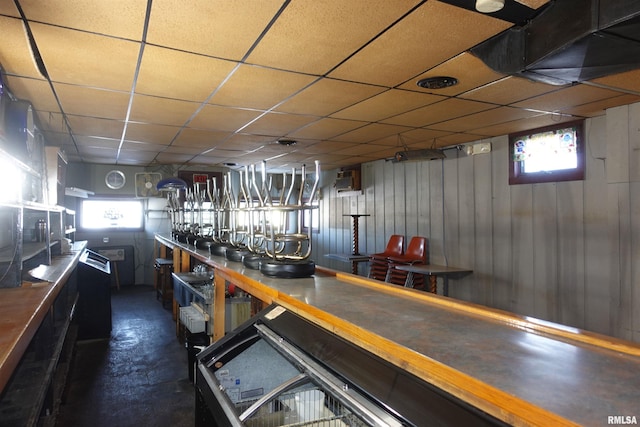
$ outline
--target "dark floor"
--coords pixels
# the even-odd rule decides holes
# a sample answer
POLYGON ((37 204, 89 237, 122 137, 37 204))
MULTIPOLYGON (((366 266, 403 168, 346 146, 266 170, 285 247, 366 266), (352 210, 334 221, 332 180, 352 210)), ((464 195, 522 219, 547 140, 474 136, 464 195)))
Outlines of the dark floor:
POLYGON ((188 357, 186 348, 179 343, 171 311, 162 307, 151 286, 128 286, 112 292, 112 332, 109 340, 78 341, 74 362, 69 375, 66 397, 60 408, 57 425, 62 427, 71 426, 112 427, 139 426, 194 426, 194 389, 188 377, 188 357))

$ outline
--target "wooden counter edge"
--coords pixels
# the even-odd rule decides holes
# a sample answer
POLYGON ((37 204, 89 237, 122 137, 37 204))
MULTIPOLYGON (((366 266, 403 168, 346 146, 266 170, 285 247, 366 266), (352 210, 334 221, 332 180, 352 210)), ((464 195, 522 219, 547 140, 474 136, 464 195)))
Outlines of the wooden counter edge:
MULTIPOLYGON (((577 424, 526 401, 502 391, 434 360, 314 307, 308 305, 293 297, 269 287, 240 273, 222 266, 215 269, 216 283, 226 279, 268 304, 274 302, 329 331, 388 361, 431 384, 495 417, 512 425, 519 426, 548 425, 573 426, 577 424)), ((224 336, 224 293, 220 299, 217 289, 224 291, 224 286, 216 287, 216 298, 214 310, 214 341, 224 336)), ((390 286, 381 283, 380 286, 390 286)))
POLYGON ((513 313, 454 299, 370 279, 346 273, 336 273, 336 278, 343 281, 373 288, 395 294, 404 293, 412 299, 419 299, 431 304, 491 319, 519 329, 536 332, 536 333, 590 345, 634 356, 640 356, 640 345, 627 341, 543 320, 525 316, 521 316, 513 313))
POLYGON ((384 359, 446 392, 511 425, 518 426, 538 426, 543 425, 566 426, 577 426, 578 424, 524 400, 504 392, 481 381, 416 352, 316 308, 305 304, 293 297, 281 293, 274 301, 291 311, 335 334, 384 359))
POLYGON ((7 352, 5 359, 0 361, 0 393, 2 393, 31 342, 37 331, 60 291, 62 286, 66 283, 73 269, 77 264, 80 256, 86 246, 86 242, 79 242, 71 256, 64 256, 52 260, 52 264, 63 258, 67 258, 68 265, 62 270, 61 275, 53 282, 46 282, 48 286, 33 286, 31 283, 24 287, 8 289, 16 289, 15 293, 20 291, 29 292, 35 290, 44 291, 43 297, 36 306, 14 342, 10 343, 10 347, 7 352))

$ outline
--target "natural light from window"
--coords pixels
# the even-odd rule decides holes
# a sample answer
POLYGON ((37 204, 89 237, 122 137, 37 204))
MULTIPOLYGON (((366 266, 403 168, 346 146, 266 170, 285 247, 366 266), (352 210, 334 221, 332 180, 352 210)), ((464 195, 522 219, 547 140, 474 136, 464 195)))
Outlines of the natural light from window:
POLYGON ((576 144, 576 133, 575 128, 566 128, 553 131, 530 135, 516 140, 514 148, 514 160, 522 162, 522 173, 532 173, 576 168, 578 163, 576 144))
POLYGON ((578 180, 583 180, 585 171, 585 143, 583 125, 584 121, 577 121, 558 124, 515 134, 509 135, 509 184, 529 184, 578 180))
POLYGON ((109 199, 97 200, 87 199, 82 201, 82 205, 80 223, 80 227, 84 229, 143 229, 144 212, 142 200, 107 200, 109 199))

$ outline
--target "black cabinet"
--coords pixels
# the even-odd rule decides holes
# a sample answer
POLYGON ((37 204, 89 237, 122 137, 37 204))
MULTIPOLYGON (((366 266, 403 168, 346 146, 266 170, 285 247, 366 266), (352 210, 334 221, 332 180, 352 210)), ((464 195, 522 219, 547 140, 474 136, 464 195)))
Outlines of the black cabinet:
POLYGON ((77 267, 79 299, 76 314, 76 319, 78 326, 78 340, 109 338, 112 326, 111 307, 111 275, 109 259, 91 250, 85 250, 81 256, 77 267))

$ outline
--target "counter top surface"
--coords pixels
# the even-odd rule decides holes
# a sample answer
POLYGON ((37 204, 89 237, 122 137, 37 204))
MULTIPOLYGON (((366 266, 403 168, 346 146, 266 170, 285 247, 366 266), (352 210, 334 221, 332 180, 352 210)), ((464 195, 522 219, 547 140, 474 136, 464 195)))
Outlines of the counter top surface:
POLYGON ((608 416, 622 415, 640 417, 640 345, 555 324, 515 315, 443 297, 346 274, 316 274, 313 278, 295 279, 278 279, 267 277, 238 263, 197 250, 195 255, 234 278, 238 274, 243 275, 247 288, 264 286, 270 290, 275 302, 297 301, 296 306, 317 309, 326 315, 341 319, 354 327, 353 337, 357 337, 358 330, 378 336, 423 357, 426 364, 435 361, 434 366, 444 365, 505 393, 582 425, 606 425, 608 416))
POLYGON ((0 392, 3 390, 41 323, 71 271, 77 264, 80 255, 86 246, 86 242, 76 242, 71 253, 52 258, 51 265, 37 267, 37 274, 48 281, 42 281, 24 282, 21 287, 0 289, 0 392))

